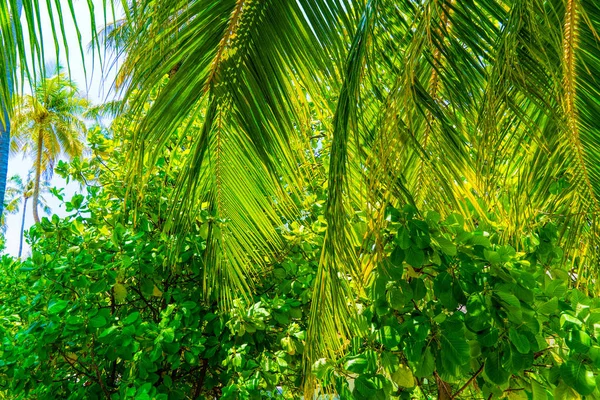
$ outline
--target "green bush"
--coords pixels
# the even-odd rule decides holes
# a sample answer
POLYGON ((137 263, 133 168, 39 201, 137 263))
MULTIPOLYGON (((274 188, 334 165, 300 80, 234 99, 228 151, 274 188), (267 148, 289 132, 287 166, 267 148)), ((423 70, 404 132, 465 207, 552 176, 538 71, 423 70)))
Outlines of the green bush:
MULTIPOLYGON (((126 160, 121 141, 105 139, 98 131, 91 135, 95 158, 58 166, 59 174, 88 183, 87 195, 76 195, 65 204, 71 216, 46 218, 29 232, 33 255, 22 262, 4 256, 0 281, 0 315, 1 319, 0 386, 4 396, 11 399, 92 399, 301 398, 303 380, 302 369, 307 318, 325 228, 321 208, 323 194, 310 194, 302 221, 289 221, 280 228, 288 248, 269 269, 254 278, 254 297, 238 298, 233 292, 228 307, 216 301, 205 282, 204 250, 208 231, 224 223, 205 209, 189 234, 182 237, 167 236, 161 215, 180 166, 176 151, 158 160, 156 172, 140 191, 144 198, 133 203, 124 183, 126 160)), ((461 217, 453 214, 443 220, 434 211, 421 215, 409 205, 400 210, 390 207, 380 241, 386 257, 377 261, 365 287, 354 286, 356 297, 347 301, 355 307, 354 339, 344 344, 345 354, 337 359, 319 359, 312 369, 324 387, 345 399, 425 399, 476 398, 563 399, 600 397, 596 381, 600 364, 600 302, 573 288, 571 276, 556 245, 557 233, 551 222, 510 246, 490 227, 467 232, 461 217)))

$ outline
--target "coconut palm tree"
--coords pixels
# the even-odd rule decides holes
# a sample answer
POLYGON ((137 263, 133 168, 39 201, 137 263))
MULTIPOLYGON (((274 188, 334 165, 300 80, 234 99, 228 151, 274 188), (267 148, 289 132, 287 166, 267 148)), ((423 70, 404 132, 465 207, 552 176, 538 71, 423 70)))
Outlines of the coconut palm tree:
MULTIPOLYGON (((61 50, 66 52, 68 62, 70 52, 66 47, 68 36, 72 32, 67 27, 73 27, 78 38, 82 35, 77 25, 75 11, 80 6, 73 0, 50 2, 42 2, 38 0, 11 0, 0 2, 0 60, 0 216, 3 211, 3 202, 6 186, 10 140, 10 117, 12 113, 12 98, 18 83, 34 82, 37 76, 45 76, 44 41, 42 28, 49 23, 53 28, 51 38, 55 44, 63 43, 61 50)), ((99 43, 96 34, 96 19, 94 2, 87 2, 90 11, 92 40, 99 43)), ((104 18, 109 15, 112 8, 108 3, 104 2, 104 18)), ((82 59, 85 53, 80 45, 80 52, 82 59)))
MULTIPOLYGON (((31 178, 32 172, 29 172, 26 183, 25 181, 24 183, 20 175, 15 175, 10 178, 6 189, 5 210, 7 214, 16 214, 22 206, 21 213, 21 219, 20 240, 18 253, 18 257, 21 257, 23 246, 26 215, 28 202, 31 198, 33 194, 34 182, 31 178)), ((45 214, 49 214, 51 210, 42 193, 48 192, 49 188, 47 182, 43 182, 39 199, 40 205, 45 214)))
POLYGON ((12 124, 14 133, 13 140, 13 151, 32 157, 34 169, 32 203, 33 214, 35 222, 39 224, 38 206, 42 179, 48 180, 52 175, 54 166, 57 159, 62 156, 72 158, 82 155, 86 129, 82 116, 88 104, 86 100, 79 96, 76 85, 61 74, 40 80, 36 85, 33 94, 18 97, 12 124))
POLYGON ((249 278, 262 270, 283 245, 276 231, 285 216, 297 212, 292 200, 301 196, 313 181, 327 182, 327 235, 314 289, 312 320, 308 336, 307 364, 324 355, 333 356, 351 334, 351 307, 345 295, 352 283, 358 287, 369 281, 370 259, 381 258, 378 234, 388 205, 411 203, 420 210, 433 209, 444 215, 462 213, 468 226, 491 224, 501 227, 506 239, 517 240, 549 221, 560 227, 564 263, 579 277, 573 284, 595 291, 589 283, 598 278, 600 197, 600 3, 592 0, 359 0, 250 1, 246 0, 158 0, 127 9, 128 20, 153 22, 131 26, 124 71, 129 76, 126 96, 133 110, 144 116, 133 146, 132 159, 137 178, 156 161, 169 137, 180 128, 194 133, 196 139, 171 209, 175 231, 185 231, 203 201, 222 222, 208 237, 206 293, 216 294, 226 305, 233 294, 250 292, 249 278), (369 229, 359 238, 370 245, 361 247, 352 227, 358 209, 363 212, 369 229), (321 164, 312 159, 316 140, 327 160, 321 164), (148 111, 147 102, 158 86, 161 90, 148 111))

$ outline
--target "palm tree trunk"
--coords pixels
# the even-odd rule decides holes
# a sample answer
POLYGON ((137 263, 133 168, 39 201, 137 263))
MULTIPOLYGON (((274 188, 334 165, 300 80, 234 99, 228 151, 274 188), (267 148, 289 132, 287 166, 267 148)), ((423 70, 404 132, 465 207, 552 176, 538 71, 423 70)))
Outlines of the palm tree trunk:
POLYGON ((38 134, 37 149, 37 158, 35 162, 35 166, 34 189, 32 199, 33 215, 35 223, 39 223, 40 221, 38 213, 38 209, 40 186, 42 163, 43 141, 43 132, 41 129, 38 134))
POLYGON ((18 254, 18 258, 20 258, 22 253, 23 244, 24 236, 24 228, 25 224, 26 214, 27 203, 29 199, 29 197, 24 197, 24 202, 23 206, 22 219, 20 234, 20 242, 18 254))
MULTIPOLYGON (((4 123, 0 122, 0 217, 3 213, 4 209, 4 201, 7 179, 8 165, 10 145, 10 126, 8 104, 2 102, 0 111, 3 115, 3 119, 4 123)), ((5 72, 7 76, 7 81, 9 84, 9 96, 12 96, 13 91, 12 88, 12 69, 16 66, 8 65, 5 72)), ((17 0, 17 18, 20 18, 22 7, 22 0, 17 0)), ((14 39, 16 43, 16 37, 14 39)))

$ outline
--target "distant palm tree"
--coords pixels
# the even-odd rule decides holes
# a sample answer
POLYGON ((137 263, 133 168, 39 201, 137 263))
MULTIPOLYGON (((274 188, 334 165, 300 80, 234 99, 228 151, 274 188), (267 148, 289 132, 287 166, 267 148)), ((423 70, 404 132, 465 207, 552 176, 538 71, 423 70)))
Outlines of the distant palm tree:
POLYGON ((84 148, 84 138, 86 129, 82 116, 89 102, 79 96, 76 85, 61 74, 43 79, 36 84, 33 95, 21 96, 17 98, 15 112, 12 122, 13 132, 12 151, 32 156, 34 170, 32 202, 34 221, 39 224, 38 206, 40 193, 40 186, 43 176, 47 181, 52 175, 56 160, 61 156, 65 156, 69 158, 80 156, 84 148))
MULTIPOLYGON (((74 10, 81 6, 74 0, 47 2, 36 0, 16 0, 12 1, 0 1, 0 216, 3 211, 3 202, 7 176, 10 136, 10 119, 12 112, 12 98, 18 83, 27 83, 37 76, 44 75, 44 63, 43 28, 48 24, 53 25, 52 36, 53 42, 66 44, 68 40, 67 35, 73 34, 70 28, 74 28, 78 37, 82 34, 77 26, 74 10)), ((93 41, 99 44, 96 31, 96 20, 94 12, 95 2, 88 2, 89 10, 93 28, 91 32, 93 41)), ((69 59, 69 50, 61 46, 61 51, 65 51, 68 63, 69 59)), ((105 11, 110 13, 111 5, 105 2, 105 11)), ((85 56, 83 48, 80 49, 81 58, 85 56)))
MULTIPOLYGON (((19 259, 22 253, 27 204, 33 194, 34 182, 31 178, 32 173, 30 172, 25 183, 20 175, 14 175, 8 180, 8 184, 6 188, 5 207, 5 212, 8 214, 14 214, 18 212, 22 204, 21 215, 22 213, 20 235, 20 241, 18 255, 19 259)), ((44 182, 40 190, 39 203, 45 213, 48 214, 52 211, 41 193, 48 191, 48 186, 47 182, 44 182)), ((3 222, 3 228, 5 227, 3 222)))

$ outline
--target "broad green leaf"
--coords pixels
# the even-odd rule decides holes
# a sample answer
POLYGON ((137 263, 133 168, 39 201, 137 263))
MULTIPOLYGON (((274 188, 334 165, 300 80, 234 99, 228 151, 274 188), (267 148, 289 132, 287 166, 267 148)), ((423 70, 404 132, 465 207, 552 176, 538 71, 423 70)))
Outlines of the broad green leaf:
POLYGON ((372 380, 361 374, 354 382, 355 386, 354 390, 356 391, 366 399, 370 399, 374 398, 374 396, 377 390, 377 386, 373 382, 372 380))
POLYGON ((531 379, 532 390, 533 400, 547 400, 547 392, 545 387, 535 379, 531 379))
POLYGON ((413 364, 415 364, 414 375, 420 378, 428 377, 432 375, 435 369, 435 359, 431 350, 431 347, 428 346, 423 353, 422 357, 413 364))
POLYGON ((393 309, 398 310, 402 309, 412 298, 412 290, 409 284, 405 281, 401 281, 396 285, 388 289, 388 300, 390 305, 393 309))
POLYGON ((446 372, 455 376, 461 366, 469 362, 470 358, 470 347, 464 336, 452 333, 448 335, 442 334, 440 338, 440 355, 443 366, 446 372))
POLYGON ((454 309, 458 304, 454 297, 453 292, 454 279, 450 274, 444 271, 437 276, 434 281, 434 291, 435 295, 439 298, 443 305, 448 309, 454 309))
POLYGON ((396 241, 401 249, 406 250, 410 248, 411 247, 411 243, 410 234, 408 229, 404 227, 401 227, 398 231, 398 233, 396 237, 396 241))
POLYGON ((574 389, 568 386, 562 381, 554 390, 553 394, 554 400, 578 400, 582 397, 574 389))
POLYGON ((123 324, 125 325, 129 325, 133 323, 139 319, 140 313, 136 311, 135 311, 131 313, 123 320, 123 324))
POLYGON ((575 317, 566 313, 563 313, 560 318, 560 325, 563 329, 567 330, 574 329, 578 329, 583 325, 582 321, 575 317))
POLYGON ((107 320, 104 316, 100 315, 97 315, 89 320, 89 325, 92 327, 97 328, 105 326, 107 324, 107 320))
POLYGON ((508 380, 511 374, 502 367, 501 357, 495 352, 491 352, 488 356, 485 362, 484 372, 490 382, 499 385, 504 385, 508 380))
POLYGON ((595 390, 596 386, 595 378, 593 372, 589 370, 585 364, 581 361, 569 360, 561 365, 560 370, 562 378, 565 384, 574 389, 581 395, 589 395, 595 390))
POLYGON ((380 341, 387 349, 391 349, 396 347, 400 344, 401 336, 393 326, 385 325, 379 330, 379 337, 380 341))
POLYGON ((500 304, 506 311, 509 319, 519 324, 522 320, 522 313, 521 304, 519 300, 516 296, 511 293, 501 291, 494 292, 494 296, 500 304))
POLYGON ((410 388, 415 386, 414 376, 411 370, 407 365, 401 364, 395 372, 391 376, 392 379, 399 387, 410 388))
POLYGON ((477 332, 487 329, 490 325, 491 317, 486 308, 485 300, 481 294, 473 294, 468 299, 466 306, 465 326, 472 331, 477 332))
POLYGON ((486 260, 492 264, 497 264, 501 262, 502 261, 501 257, 498 252, 490 250, 485 249, 484 252, 484 256, 486 260))
POLYGON ((51 315, 60 313, 62 311, 68 306, 68 301, 64 300, 52 300, 49 302, 48 309, 48 314, 52 314, 51 315))
POLYGON ((418 301, 424 298, 427 294, 427 289, 425 286, 423 279, 419 278, 414 278, 410 281, 410 285, 412 289, 413 295, 413 300, 418 301))
POLYGON ((441 236, 437 238, 436 239, 443 253, 449 256, 455 256, 457 253, 457 248, 455 244, 449 240, 441 236))
POLYGON ((345 369, 351 372, 362 374, 367 370, 368 366, 368 362, 364 355, 360 355, 358 356, 352 357, 347 360, 344 366, 345 369))
POLYGON ((469 241, 470 244, 474 246, 482 246, 486 248, 492 247, 491 246, 490 242, 487 237, 480 235, 473 235, 469 241))
POLYGON ((110 335, 116 331, 117 327, 116 326, 112 326, 108 328, 107 328, 101 332, 98 338, 104 338, 110 335))
POLYGON ((554 297, 553 298, 546 302, 541 304, 537 309, 538 313, 545 315, 549 315, 558 312, 558 298, 554 297))
POLYGON ((516 348, 519 353, 524 354, 528 354, 531 349, 529 341, 525 335, 520 335, 515 328, 511 327, 509 330, 509 337, 511 341, 516 348))
POLYGON ((402 249, 398 246, 396 246, 392 252, 390 256, 390 262, 396 267, 400 268, 403 266, 403 262, 405 257, 405 253, 403 249, 402 249))
POLYGON ((405 261, 413 267, 418 268, 423 265, 425 259, 425 255, 423 250, 418 248, 414 246, 412 246, 405 251, 405 261))
POLYGON ((117 302, 119 302, 124 301, 127 296, 127 289, 124 285, 120 283, 116 283, 113 287, 114 297, 117 302))
POLYGON ((574 351, 574 352, 586 354, 590 350, 591 344, 591 339, 589 335, 585 332, 580 330, 573 330, 568 333, 566 338, 566 342, 570 349, 574 351))

